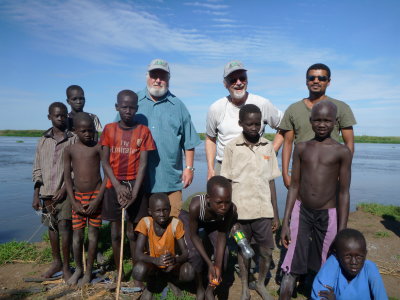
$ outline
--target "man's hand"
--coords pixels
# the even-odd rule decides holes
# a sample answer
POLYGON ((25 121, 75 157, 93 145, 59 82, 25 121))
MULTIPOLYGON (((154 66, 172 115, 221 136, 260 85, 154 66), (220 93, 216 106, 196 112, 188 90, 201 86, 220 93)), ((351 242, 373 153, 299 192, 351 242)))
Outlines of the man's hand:
POLYGON ((191 170, 187 168, 186 167, 183 171, 182 176, 183 188, 187 188, 192 182, 194 174, 194 171, 191 170))
POLYGON ((287 248, 291 241, 290 232, 290 230, 287 224, 283 224, 282 226, 281 233, 281 242, 284 247, 287 248))
POLYGON ((287 174, 283 174, 283 178, 284 184, 287 189, 289 189, 289 188, 291 181, 291 176, 287 174))
POLYGON ((65 186, 63 187, 56 192, 52 199, 55 202, 59 202, 64 199, 65 199, 66 195, 66 190, 65 186))
POLYGON ((278 229, 280 224, 279 219, 278 217, 274 217, 272 224, 272 232, 274 232, 278 229))
POLYGON ((35 193, 33 197, 32 206, 32 208, 36 211, 40 209, 41 208, 40 203, 39 195, 38 195, 35 193))
POLYGON ((208 181, 211 177, 215 176, 215 170, 213 169, 208 169, 207 180, 208 181))
POLYGON ((324 285, 328 290, 319 291, 318 296, 322 298, 319 299, 328 300, 336 300, 336 297, 334 293, 333 288, 327 285, 324 285))

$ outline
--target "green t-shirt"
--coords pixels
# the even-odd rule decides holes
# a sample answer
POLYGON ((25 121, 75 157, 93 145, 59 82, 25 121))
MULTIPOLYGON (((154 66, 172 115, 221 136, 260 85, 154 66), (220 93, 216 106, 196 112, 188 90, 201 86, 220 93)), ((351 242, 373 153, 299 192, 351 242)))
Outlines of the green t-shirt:
MULTIPOLYGON (((291 104, 286 111, 282 120, 279 126, 280 130, 294 131, 294 143, 306 141, 313 139, 315 135, 312 129, 310 121, 311 109, 307 107, 303 100, 291 104)), ((356 120, 350 107, 345 103, 327 96, 326 100, 330 101, 337 106, 337 122, 330 136, 337 141, 339 141, 340 135, 340 129, 352 126, 356 124, 356 120)))

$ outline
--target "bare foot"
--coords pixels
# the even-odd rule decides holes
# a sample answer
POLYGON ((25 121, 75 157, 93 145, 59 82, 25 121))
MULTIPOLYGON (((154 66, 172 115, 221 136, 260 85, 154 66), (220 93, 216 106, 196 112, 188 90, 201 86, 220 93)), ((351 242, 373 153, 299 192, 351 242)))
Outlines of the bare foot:
POLYGON ((63 278, 66 283, 71 277, 72 275, 69 264, 68 266, 63 267, 63 278))
POLYGON ((257 280, 256 287, 256 292, 261 296, 263 300, 271 300, 273 299, 271 295, 270 295, 266 289, 265 284, 264 286, 263 282, 258 282, 257 280))
POLYGON ((72 276, 70 276, 70 278, 66 281, 68 285, 75 285, 77 284, 79 279, 82 275, 82 269, 78 268, 76 268, 76 269, 72 276))
POLYGON ((78 287, 81 287, 85 285, 85 284, 89 284, 92 279, 92 274, 87 272, 86 272, 82 278, 78 281, 78 287))
POLYGON ((62 270, 62 262, 60 261, 53 261, 53 262, 50 267, 46 272, 42 274, 42 277, 47 278, 51 278, 53 274, 62 270))
POLYGON ((168 282, 168 286, 171 290, 176 298, 181 298, 183 295, 182 291, 174 284, 170 282, 168 282))
POLYGON ((245 287, 242 286, 241 299, 242 300, 249 300, 250 298, 250 294, 249 290, 247 286, 245 287))

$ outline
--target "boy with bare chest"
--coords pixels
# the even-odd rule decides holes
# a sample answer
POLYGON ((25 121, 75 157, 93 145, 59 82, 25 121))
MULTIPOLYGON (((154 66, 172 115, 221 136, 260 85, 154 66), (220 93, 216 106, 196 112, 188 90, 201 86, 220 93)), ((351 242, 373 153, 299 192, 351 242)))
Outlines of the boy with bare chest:
POLYGON ((309 141, 297 144, 293 154, 292 179, 288 193, 281 233, 281 242, 288 250, 282 265, 282 269, 285 273, 280 287, 280 299, 290 299, 298 275, 306 274, 310 271, 317 273, 325 261, 331 244, 335 237, 337 232, 347 227, 350 197, 349 193, 352 156, 350 149, 332 139, 330 135, 336 122, 337 106, 329 101, 321 101, 313 107, 310 120, 316 138, 309 141))
POLYGON ((87 113, 81 112, 74 117, 74 128, 79 140, 77 143, 67 148, 65 152, 64 174, 68 196, 72 203, 73 249, 76 269, 72 277, 68 280, 68 284, 76 285, 79 281, 80 286, 90 282, 92 274, 92 270, 98 242, 99 228, 102 222, 101 217, 101 203, 103 196, 105 186, 102 182, 100 171, 100 163, 102 154, 101 147, 95 140, 95 129, 93 120, 87 113), (87 266, 85 275, 83 272, 82 251, 84 236, 84 231, 88 220, 89 226, 89 244, 87 266), (71 170, 74 174, 74 178, 72 181, 71 170), (83 279, 79 279, 83 274, 83 279))

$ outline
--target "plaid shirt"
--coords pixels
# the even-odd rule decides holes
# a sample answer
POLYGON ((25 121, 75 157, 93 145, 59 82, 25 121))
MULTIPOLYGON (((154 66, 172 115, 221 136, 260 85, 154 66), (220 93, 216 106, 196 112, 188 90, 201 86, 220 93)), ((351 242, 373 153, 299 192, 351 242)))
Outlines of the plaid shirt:
POLYGON ((47 197, 54 196, 57 191, 62 187, 64 180, 63 174, 64 170, 64 159, 63 155, 65 147, 75 143, 76 141, 76 136, 67 129, 64 133, 64 138, 58 142, 54 139, 52 127, 45 132, 44 132, 37 145, 34 163, 33 166, 32 179, 35 183, 41 183, 40 190, 40 197, 47 197))

